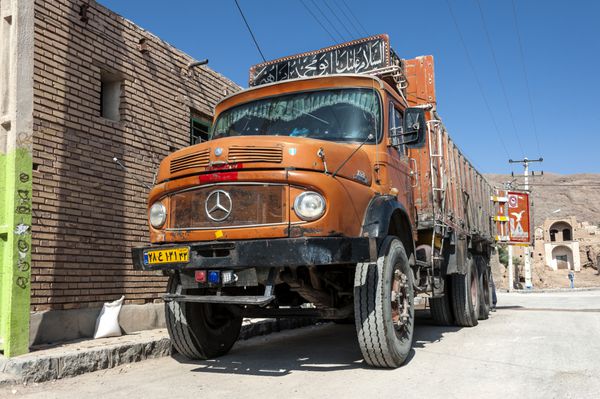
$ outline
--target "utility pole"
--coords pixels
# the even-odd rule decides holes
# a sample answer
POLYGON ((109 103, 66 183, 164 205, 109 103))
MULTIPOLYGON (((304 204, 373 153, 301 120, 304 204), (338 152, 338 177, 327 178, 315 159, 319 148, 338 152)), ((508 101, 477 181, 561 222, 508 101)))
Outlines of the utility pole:
MULTIPOLYGON (((507 249, 508 263, 507 268, 508 266, 508 292, 512 292, 514 289, 514 276, 513 253, 513 245, 509 244, 507 249)), ((505 189, 508 190, 510 189, 514 180, 509 182, 504 183, 505 189)))
MULTIPOLYGON (((525 248, 524 262, 525 276, 525 287, 529 289, 533 288, 532 282, 531 267, 530 247, 528 244, 525 248)), ((522 163, 524 170, 523 174, 524 178, 524 190, 529 192, 529 163, 536 162, 542 162, 543 158, 536 159, 530 160, 526 157, 521 160, 515 160, 509 159, 509 163, 522 163)), ((509 266, 512 262, 512 246, 509 246, 509 266)), ((510 271, 513 268, 510 268, 509 273, 510 277, 510 271)), ((531 224, 535 226, 535 224, 530 222, 531 224)), ((532 233, 530 230, 530 234, 532 233)), ((533 221, 533 214, 532 219, 533 221)))
POLYGON ((514 290, 514 275, 513 254, 513 247, 510 243, 508 246, 508 291, 511 292, 514 290))

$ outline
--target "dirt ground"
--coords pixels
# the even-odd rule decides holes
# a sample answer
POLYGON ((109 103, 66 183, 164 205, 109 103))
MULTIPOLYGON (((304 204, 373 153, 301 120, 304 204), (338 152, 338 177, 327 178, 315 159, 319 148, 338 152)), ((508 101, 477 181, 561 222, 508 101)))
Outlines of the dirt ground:
MULTIPOLYGON (((554 271, 546 266, 534 265, 532 272, 532 280, 534 289, 570 288, 570 281, 568 277, 569 270, 560 270, 554 271)), ((600 276, 596 270, 590 267, 584 267, 580 272, 574 272, 575 276, 574 283, 575 288, 581 288, 600 287, 600 276)), ((494 274, 494 281, 498 289, 508 289, 508 276, 507 269, 501 264, 494 274)))

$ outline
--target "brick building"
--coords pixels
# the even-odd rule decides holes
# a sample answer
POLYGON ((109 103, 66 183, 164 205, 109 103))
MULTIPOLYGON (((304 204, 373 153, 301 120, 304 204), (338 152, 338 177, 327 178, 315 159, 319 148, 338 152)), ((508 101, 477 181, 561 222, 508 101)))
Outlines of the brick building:
POLYGON ((169 153, 201 139, 206 133, 214 106, 222 97, 240 89, 236 84, 205 66, 193 66, 191 57, 94 1, 80 0, 34 0, 33 64, 33 169, 32 173, 31 280, 32 341, 45 342, 89 335, 100 305, 125 295, 125 304, 136 305, 123 308, 127 317, 122 323, 126 329, 133 330, 155 324, 159 312, 153 304, 164 291, 166 279, 159 274, 151 275, 132 270, 129 248, 147 241, 146 198, 148 191, 138 180, 151 184, 157 163, 169 153), (128 170, 123 170, 112 160, 115 156, 128 170))

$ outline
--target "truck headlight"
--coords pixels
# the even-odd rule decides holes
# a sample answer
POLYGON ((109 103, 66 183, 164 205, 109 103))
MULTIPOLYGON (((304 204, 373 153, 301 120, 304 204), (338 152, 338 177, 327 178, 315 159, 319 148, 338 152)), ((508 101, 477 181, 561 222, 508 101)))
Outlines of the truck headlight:
POLYGON ((326 207, 326 202, 322 195, 311 191, 306 191, 297 196, 294 202, 294 210, 298 217, 306 221, 310 221, 318 219, 324 214, 326 207))
POLYGON ((154 228, 158 228, 162 227, 166 220, 166 207, 160 202, 155 202, 151 207, 149 213, 149 217, 150 223, 154 228))

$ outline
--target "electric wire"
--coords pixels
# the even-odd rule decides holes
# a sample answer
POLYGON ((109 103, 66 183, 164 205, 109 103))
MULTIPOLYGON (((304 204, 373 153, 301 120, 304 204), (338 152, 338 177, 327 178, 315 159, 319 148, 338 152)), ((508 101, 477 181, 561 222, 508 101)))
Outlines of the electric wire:
POLYGON ((338 15, 330 6, 328 1, 324 0, 323 2, 327 8, 335 18, 338 22, 348 34, 349 36, 349 40, 351 40, 353 36, 352 32, 347 28, 346 24, 342 22, 338 15))
POLYGON ((314 0, 310 0, 313 5, 321 15, 323 18, 329 25, 336 34, 340 37, 342 42, 346 40, 345 39, 343 35, 339 32, 335 26, 327 16, 318 5, 314 0))
POLYGON ((369 34, 360 21, 356 16, 351 9, 344 0, 341 0, 342 3, 346 8, 352 17, 357 23, 360 27, 364 33, 364 34, 368 36, 369 34))
POLYGON ((530 86, 526 67, 522 42, 517 16, 515 1, 512 0, 512 9, 516 31, 518 44, 521 63, 525 80, 526 88, 528 96, 529 105, 533 127, 536 144, 538 152, 538 156, 542 157, 541 156, 541 150, 534 110, 530 86))
POLYGON ((496 55, 486 23, 481 5, 479 0, 476 0, 483 27, 484 33, 489 47, 491 52, 493 61, 497 75, 501 88, 502 93, 508 110, 508 114, 516 137, 517 143, 523 155, 525 155, 525 152, 521 143, 517 128, 515 122, 511 106, 508 97, 505 85, 501 75, 500 69, 497 60, 496 55))
POLYGON ((339 43, 340 41, 334 37, 330 31, 326 28, 312 11, 304 2, 303 0, 299 0, 300 2, 303 6, 309 13, 312 17, 321 27, 335 43, 339 43))
POLYGON ((235 3, 244 22, 254 42, 254 43, 264 62, 266 61, 266 59, 259 45, 251 28, 238 2, 238 0, 234 0, 235 3))
POLYGON ((476 71, 469 52, 462 34, 456 18, 452 10, 449 0, 446 0, 446 4, 447 4, 450 15, 458 34, 461 43, 467 59, 467 62, 470 68, 482 98, 485 106, 488 112, 494 128, 498 138, 508 158, 511 158, 508 151, 501 134, 497 123, 494 117, 493 113, 486 96, 485 95, 482 84, 480 80, 476 71))
POLYGON ((345 19, 349 22, 357 36, 356 35, 357 38, 361 36, 362 36, 362 34, 354 22, 344 10, 342 6, 336 1, 334 1, 335 6, 340 10, 345 19))

